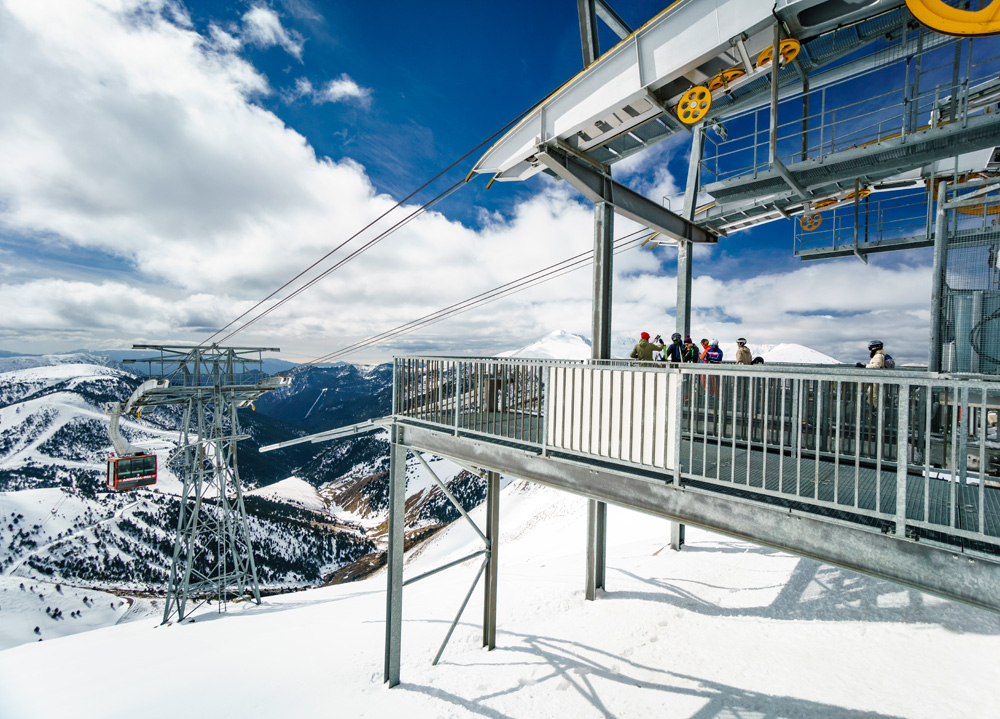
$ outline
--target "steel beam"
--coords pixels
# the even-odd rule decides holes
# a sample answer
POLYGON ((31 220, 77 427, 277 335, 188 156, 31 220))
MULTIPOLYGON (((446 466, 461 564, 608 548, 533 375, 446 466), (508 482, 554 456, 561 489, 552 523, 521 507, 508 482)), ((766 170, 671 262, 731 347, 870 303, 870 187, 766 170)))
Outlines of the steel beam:
POLYGON ((384 681, 391 687, 399 684, 400 678, 403 573, 406 467, 406 447, 399 443, 399 428, 393 427, 390 447, 387 578, 384 681))
POLYGON ((488 546, 488 558, 485 575, 483 635, 483 646, 492 651, 496 646, 496 623, 498 576, 499 513, 500 474, 496 472, 488 472, 486 479, 487 489, 487 510, 486 535, 488 546))
POLYGON ((621 39, 625 39, 631 35, 633 31, 625 22, 608 4, 605 0, 596 0, 596 12, 599 18, 621 39))
POLYGON ((919 542, 799 512, 760 504, 691 487, 679 487, 648 475, 613 471, 600 465, 542 456, 530 452, 477 439, 459 437, 426 428, 403 424, 399 426, 404 443, 448 456, 459 456, 478 465, 551 487, 639 511, 679 521, 839 567, 855 571, 1000 613, 1000 563, 960 554, 925 542, 919 542))
POLYGON ((709 243, 716 241, 716 236, 690 221, 685 219, 591 167, 583 164, 554 147, 541 146, 534 156, 536 160, 571 185, 594 203, 605 202, 613 206, 618 213, 650 228, 673 240, 709 243))

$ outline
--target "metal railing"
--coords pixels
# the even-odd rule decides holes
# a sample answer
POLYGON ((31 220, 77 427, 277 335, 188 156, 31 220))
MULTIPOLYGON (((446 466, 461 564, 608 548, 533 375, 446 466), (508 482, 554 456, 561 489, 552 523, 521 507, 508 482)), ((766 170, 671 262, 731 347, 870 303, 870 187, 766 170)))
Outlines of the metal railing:
POLYGON ((846 249, 867 252, 883 247, 897 247, 906 242, 928 244, 933 240, 934 197, 923 185, 915 190, 910 189, 885 198, 866 197, 860 200, 856 218, 854 200, 848 200, 829 209, 819 208, 809 216, 793 223, 795 254, 799 256, 817 252, 835 252, 846 249))
MULTIPOLYGON (((967 124, 969 117, 996 111, 1000 56, 991 42, 965 39, 947 39, 925 32, 926 44, 920 50, 902 53, 817 88, 784 96, 779 102, 775 153, 783 163, 793 164, 813 158, 822 163, 826 157, 845 150, 876 144, 890 139, 903 138, 920 131, 956 122, 967 124)), ((724 117, 725 130, 719 138, 706 133, 706 148, 701 164, 703 185, 740 177, 753 176, 770 169, 770 107, 765 105, 724 117)))
POLYGON ((1000 382, 995 377, 934 375, 923 371, 687 364, 678 366, 618 362, 431 358, 402 358, 395 360, 394 413, 398 421, 419 423, 461 436, 482 437, 549 455, 642 469, 647 476, 700 487, 911 537, 924 537, 996 554, 1000 543, 1000 443, 997 436, 997 414, 1000 409, 1000 382))

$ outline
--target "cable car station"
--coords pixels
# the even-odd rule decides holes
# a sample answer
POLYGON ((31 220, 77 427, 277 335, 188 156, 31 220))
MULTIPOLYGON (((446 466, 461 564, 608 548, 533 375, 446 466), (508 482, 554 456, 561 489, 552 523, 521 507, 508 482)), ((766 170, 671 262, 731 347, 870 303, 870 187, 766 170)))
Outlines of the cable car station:
MULTIPOLYGON (((438 455, 487 473, 487 518, 477 582, 485 575, 483 645, 495 646, 500 473, 585 496, 589 501, 585 589, 589 600, 605 587, 607 502, 670 519, 672 544, 680 550, 686 523, 1000 612, 1000 458, 996 424, 1000 406, 1000 311, 1000 235, 993 220, 1000 206, 1000 84, 1000 43, 987 36, 1000 32, 1000 6, 961 11, 939 0, 872 0, 850 4, 829 0, 679 0, 634 32, 604 0, 578 0, 585 69, 548 97, 486 152, 473 170, 497 181, 521 181, 541 171, 566 181, 594 203, 593 359, 583 362, 484 358, 408 357, 395 359, 390 466, 390 500, 385 681, 399 684, 403 585, 424 578, 402 576, 406 453, 438 455), (739 230, 786 218, 793 221, 795 255, 808 260, 934 247, 929 368, 884 370, 800 366, 644 365, 610 359, 613 223, 615 212, 643 224, 677 249, 677 331, 690 333, 692 243, 714 243, 739 230), (690 138, 691 156, 682 209, 678 213, 612 179, 613 164, 673 135, 690 138), (596 23, 603 20, 622 40, 602 56, 598 50, 596 23)), ((446 644, 476 585, 472 585, 445 639, 446 644)))

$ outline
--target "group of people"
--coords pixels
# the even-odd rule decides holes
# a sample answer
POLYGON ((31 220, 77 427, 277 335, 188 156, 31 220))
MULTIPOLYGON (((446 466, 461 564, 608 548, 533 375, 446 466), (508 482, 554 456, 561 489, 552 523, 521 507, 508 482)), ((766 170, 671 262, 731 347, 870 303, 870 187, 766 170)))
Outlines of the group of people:
MULTIPOLYGON (((673 363, 694 362, 717 364, 723 362, 723 352, 720 348, 718 340, 700 339, 700 349, 692 340, 690 336, 681 337, 681 334, 676 332, 671 335, 671 342, 668 346, 658 334, 651 342, 649 333, 642 331, 640 340, 632 350, 630 357, 643 362, 664 361, 673 363)), ((741 337, 737 341, 736 364, 764 364, 761 357, 754 358, 746 344, 746 339, 741 337)))
MULTIPOLYGON (((672 363, 697 362, 712 364, 722 363, 723 353, 717 340, 700 339, 701 350, 694 344, 690 336, 681 337, 680 333, 672 333, 670 345, 665 344, 658 334, 651 342, 649 332, 642 332, 640 341, 633 348, 630 357, 643 362, 663 361, 672 363)), ((872 340, 868 345, 871 360, 866 364, 859 362, 855 366, 859 368, 865 367, 872 369, 895 368, 895 363, 892 357, 884 352, 884 346, 881 340, 872 340)), ((761 357, 754 358, 743 337, 737 339, 736 364, 764 364, 761 357)))

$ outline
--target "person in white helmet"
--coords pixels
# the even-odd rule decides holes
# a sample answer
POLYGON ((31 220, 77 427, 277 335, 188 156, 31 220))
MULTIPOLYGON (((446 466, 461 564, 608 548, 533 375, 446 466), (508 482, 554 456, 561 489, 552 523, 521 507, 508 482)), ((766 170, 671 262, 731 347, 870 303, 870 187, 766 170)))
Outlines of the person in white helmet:
POLYGON ((736 364, 751 365, 753 361, 752 353, 746 345, 746 339, 742 337, 737 339, 738 350, 737 348, 736 364))

